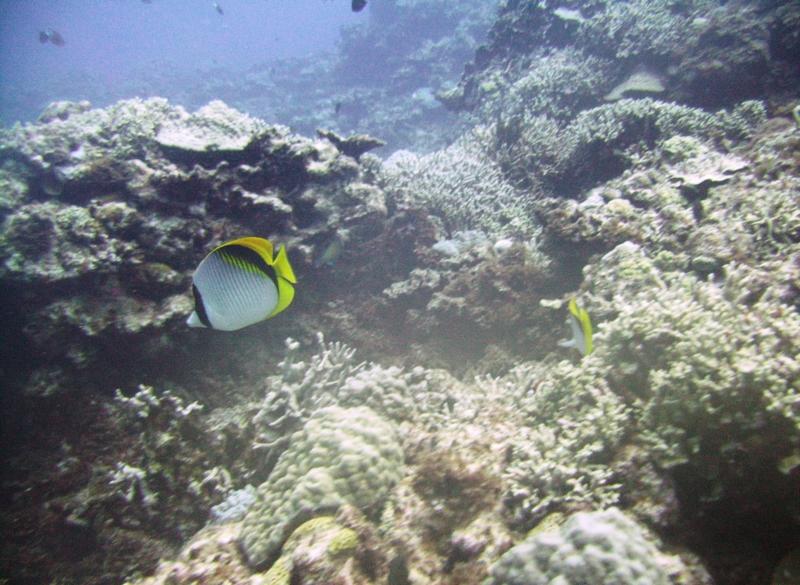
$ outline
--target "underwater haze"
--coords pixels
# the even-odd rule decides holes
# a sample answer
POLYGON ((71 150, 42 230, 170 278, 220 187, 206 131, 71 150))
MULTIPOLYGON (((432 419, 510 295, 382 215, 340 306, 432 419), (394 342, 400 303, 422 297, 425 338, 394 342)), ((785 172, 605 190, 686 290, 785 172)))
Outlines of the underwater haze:
POLYGON ((800 585, 800 2, 796 0, 59 0, 0 2, 0 534, 0 585, 800 585))
POLYGON ((0 122, 32 121, 46 104, 57 99, 88 100, 100 107, 122 98, 148 95, 150 88, 144 79, 176 75, 189 80, 211 75, 216 69, 232 76, 240 76, 250 67, 293 57, 303 57, 332 51, 340 36, 341 27, 365 21, 369 12, 353 13, 345 0, 223 0, 219 5, 224 14, 219 14, 211 0, 59 0, 2 0, 0 19, 0 122), (48 29, 58 31, 66 41, 63 46, 39 42, 39 32, 48 29))

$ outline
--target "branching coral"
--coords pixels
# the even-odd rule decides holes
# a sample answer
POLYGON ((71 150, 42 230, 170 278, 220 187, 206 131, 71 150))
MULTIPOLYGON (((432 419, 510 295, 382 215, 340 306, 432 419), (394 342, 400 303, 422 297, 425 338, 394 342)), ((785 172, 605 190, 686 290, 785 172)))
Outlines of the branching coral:
POLYGON ((531 211, 529 195, 515 189, 505 178, 499 167, 491 158, 490 135, 486 129, 478 128, 466 134, 446 149, 420 157, 409 153, 395 154, 384 167, 384 188, 394 197, 395 201, 424 209, 440 218, 450 232, 461 230, 479 229, 494 237, 505 235, 530 235, 536 231, 536 223, 531 211))
POLYGON ((574 184, 583 186, 615 175, 630 163, 619 158, 624 150, 640 144, 646 147, 652 146, 656 141, 682 134, 718 139, 726 137, 737 140, 747 138, 766 117, 764 105, 759 102, 744 102, 730 112, 722 111, 712 115, 700 109, 645 98, 641 99, 626 99, 580 112, 573 120, 563 126, 548 117, 539 115, 527 115, 514 122, 515 132, 500 124, 494 130, 501 148, 499 160, 504 169, 508 169, 512 177, 519 178, 526 173, 530 177, 539 177, 553 181, 558 185, 570 179, 563 187, 575 189, 574 184), (584 175, 580 180, 575 180, 575 175, 584 175))
POLYGON ((533 526, 549 512, 582 504, 604 507, 616 503, 619 487, 613 475, 610 461, 624 437, 630 418, 629 410, 603 380, 597 378, 597 370, 576 368, 566 361, 549 370, 521 366, 508 375, 507 389, 518 396, 519 405, 526 414, 527 426, 521 429, 519 441, 514 441, 511 461, 504 474, 510 487, 504 500, 514 522, 523 526, 533 526))
POLYGON ((597 101, 603 92, 609 76, 609 63, 602 59, 587 55, 573 48, 565 48, 556 50, 533 61, 529 70, 521 75, 501 100, 501 111, 506 118, 513 119, 517 116, 525 115, 529 116, 544 115, 555 120, 567 120, 574 115, 576 109, 597 101))
POLYGON ((800 445, 800 360, 800 317, 796 310, 773 299, 765 298, 747 306, 726 297, 724 287, 688 276, 674 280, 666 290, 645 290, 619 309, 619 317, 605 328, 605 347, 601 357, 607 364, 616 363, 615 386, 640 396, 642 431, 662 465, 708 461, 708 457, 721 458, 732 449, 742 448, 756 437, 764 444, 800 445))

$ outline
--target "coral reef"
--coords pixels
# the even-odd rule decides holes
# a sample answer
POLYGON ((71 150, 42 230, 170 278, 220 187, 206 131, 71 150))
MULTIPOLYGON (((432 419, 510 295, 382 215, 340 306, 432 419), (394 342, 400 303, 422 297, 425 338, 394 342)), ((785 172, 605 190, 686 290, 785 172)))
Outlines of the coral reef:
POLYGON ((512 385, 520 384, 520 404, 526 415, 526 425, 520 428, 518 440, 514 441, 509 464, 505 472, 509 488, 504 501, 514 524, 529 527, 535 525, 549 513, 559 509, 590 506, 601 509, 617 503, 620 486, 609 463, 624 439, 631 422, 631 414, 621 399, 610 389, 605 381, 593 375, 588 368, 578 369, 565 361, 547 370, 546 376, 530 367, 520 366, 508 375, 512 385), (559 421, 558 427, 552 424, 553 419, 559 421), (524 390, 533 384, 535 389, 524 390))
MULTIPOLYGON (((448 106, 472 109, 471 129, 437 153, 397 153, 385 163, 365 150, 379 142, 328 121, 391 89, 340 88, 324 96, 330 109, 307 115, 328 130, 308 139, 214 102, 192 114, 161 99, 129 100, 98 111, 85 103, 53 103, 38 122, 0 134, 0 304, 8 341, 0 345, 7 406, 2 413, 4 453, 2 577, 25 582, 140 583, 475 585, 598 582, 750 585, 791 579, 796 561, 800 483, 800 135, 796 120, 797 3, 767 2, 756 7, 715 0, 558 3, 503 1, 487 45, 477 50, 458 87, 437 94, 448 106), (288 314, 233 336, 186 330, 191 272, 207 249, 242 233, 258 233, 286 245, 299 279, 297 300, 288 314), (594 351, 585 357, 560 347, 566 303, 573 299, 591 315, 594 351)), ((425 62, 432 55, 471 46, 487 5, 426 0, 398 0, 374 3, 373 24, 347 33, 338 72, 358 77, 396 47, 394 67, 380 71, 388 87, 404 89, 375 111, 384 113, 412 95, 403 119, 435 120, 433 101, 453 63, 425 62), (401 21, 427 26, 425 47, 403 44, 401 21), (443 39, 439 29, 466 16, 460 42, 443 39)), ((323 77, 328 62, 281 70, 276 79, 323 77)))
POLYGON ((530 201, 505 180, 500 169, 491 159, 488 152, 490 145, 483 132, 476 130, 463 136, 456 142, 445 149, 422 157, 407 152, 395 153, 384 167, 384 173, 388 175, 384 180, 389 196, 401 203, 427 210, 441 220, 449 233, 466 230, 482 230, 494 236, 509 235, 533 235, 536 224, 531 221, 530 201))
POLYGON ((522 119, 510 118, 501 121, 493 130, 499 148, 499 165, 508 172, 511 180, 517 184, 538 185, 537 179, 544 183, 546 191, 561 196, 573 194, 619 175, 630 166, 629 158, 659 141, 683 134, 712 139, 742 140, 751 136, 759 125, 767 119, 763 104, 756 102, 743 102, 730 111, 723 111, 713 115, 700 109, 645 98, 627 99, 582 111, 566 125, 560 125, 547 116, 525 114, 522 119))
POLYGON ((507 92, 500 89, 521 79, 529 69, 541 67, 536 62, 565 50, 607 63, 604 88, 594 96, 598 99, 644 64, 651 67, 664 79, 667 98, 691 105, 714 108, 728 107, 742 100, 766 94, 779 94, 798 81, 798 73, 787 66, 796 52, 796 39, 787 33, 787 22, 796 22, 798 10, 793 2, 783 1, 760 7, 751 5, 737 6, 717 0, 700 0, 654 4, 646 0, 619 3, 607 0, 579 3, 532 3, 512 1, 504 2, 489 34, 488 42, 476 52, 472 63, 466 67, 460 83, 445 102, 450 107, 471 109, 485 106, 485 100, 502 99, 507 92))
POLYGON ((257 499, 244 518, 240 540, 248 561, 253 566, 262 566, 274 560, 286 538, 297 525, 315 513, 336 510, 347 502, 367 512, 377 513, 389 491, 402 475, 402 453, 392 426, 366 407, 351 408, 327 407, 315 412, 298 431, 289 438, 289 447, 281 454, 269 479, 257 489, 257 499))
MULTIPOLYGON (((193 63, 191 67, 147 64, 127 68, 124 76, 113 84, 91 70, 80 77, 70 71, 27 82, 25 92, 12 82, 0 85, 0 123, 10 127, 15 121, 35 121, 43 105, 64 95, 79 96, 100 108, 134 96, 162 96, 193 111, 216 99, 253 116, 291 127, 303 135, 312 136, 319 127, 342 134, 367 133, 387 141, 392 149, 407 148, 422 153, 445 145, 465 127, 458 118, 445 110, 434 94, 457 81, 464 65, 484 37, 496 10, 493 4, 480 0, 465 0, 456 4, 442 0, 385 0, 370 7, 359 24, 347 27, 336 50, 278 59, 272 54, 264 55, 263 61, 244 69, 207 62, 193 63)), ((82 107, 89 110, 88 102, 53 107, 40 121, 48 121, 82 107)))
MULTIPOLYGON (((59 114, 45 117, 50 122, 18 127, 4 134, 0 157, 7 170, 17 170, 9 184, 17 206, 7 210, 0 240, 0 272, 10 291, 7 312, 16 316, 17 333, 44 355, 53 373, 62 376, 79 369, 85 378, 101 359, 118 370, 105 371, 102 381, 108 388, 115 372, 120 385, 127 374, 122 369, 162 362, 171 347, 177 348, 184 315, 191 309, 188 285, 192 269, 204 252, 233 234, 249 232, 280 239, 288 248, 299 273, 323 253, 331 235, 347 227, 351 244, 380 233, 386 210, 380 190, 353 182, 359 171, 357 163, 324 140, 311 141, 289 134, 286 129, 254 120, 217 101, 191 115, 157 98, 121 102, 105 110, 60 107, 59 114), (53 288, 63 292, 54 299, 53 288)), ((29 394, 53 392, 29 383, 29 394)), ((18 383, 25 384, 25 370, 16 373, 18 383)))
POLYGON ((504 554, 491 570, 491 576, 486 585, 542 585, 556 581, 566 585, 583 583, 612 584, 665 585, 671 581, 658 558, 658 552, 648 540, 642 528, 614 507, 603 512, 578 513, 570 517, 557 529, 534 534, 504 554))

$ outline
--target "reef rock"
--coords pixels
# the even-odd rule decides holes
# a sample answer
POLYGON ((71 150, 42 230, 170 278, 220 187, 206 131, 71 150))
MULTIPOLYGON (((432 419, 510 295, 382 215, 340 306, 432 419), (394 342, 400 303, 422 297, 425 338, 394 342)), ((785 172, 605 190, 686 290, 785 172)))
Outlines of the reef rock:
POLYGON ((227 155, 244 150, 270 127, 260 120, 241 113, 220 101, 215 100, 191 114, 178 107, 179 118, 164 124, 155 136, 155 142, 168 151, 187 151, 191 153, 216 153, 227 155))

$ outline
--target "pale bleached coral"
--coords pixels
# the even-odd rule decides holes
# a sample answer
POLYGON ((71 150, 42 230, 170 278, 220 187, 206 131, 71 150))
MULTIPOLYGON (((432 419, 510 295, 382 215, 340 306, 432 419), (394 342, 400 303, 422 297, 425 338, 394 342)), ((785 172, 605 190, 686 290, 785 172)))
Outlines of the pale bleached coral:
POLYGON ((178 107, 178 117, 161 126, 155 138, 156 142, 162 147, 195 152, 234 151, 243 151, 270 127, 262 121, 240 113, 219 100, 215 100, 191 114, 178 107))
POLYGON ((588 505, 603 507, 617 503, 620 487, 610 464, 626 433, 632 415, 622 400, 609 387, 608 383, 598 376, 598 370, 589 363, 583 369, 562 361, 554 367, 546 368, 532 364, 517 367, 500 382, 516 398, 518 407, 525 416, 525 426, 521 427, 518 439, 512 440, 513 452, 504 473, 508 487, 504 501, 515 525, 531 527, 550 512, 588 505))
POLYGON ((492 236, 533 234, 536 230, 536 222, 531 210, 529 197, 509 183, 499 167, 491 158, 490 132, 483 128, 477 128, 463 136, 446 149, 421 157, 408 152, 394 154, 384 166, 383 186, 396 202, 424 209, 440 218, 450 232, 478 229, 492 236))
POLYGON ((560 527, 532 535, 506 552, 492 567, 490 578, 485 581, 485 585, 582 585, 588 583, 600 585, 666 585, 671 582, 664 566, 663 558, 644 528, 615 508, 603 511, 574 514, 560 527))

